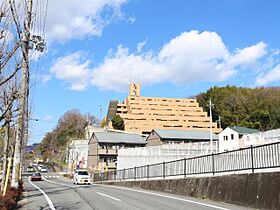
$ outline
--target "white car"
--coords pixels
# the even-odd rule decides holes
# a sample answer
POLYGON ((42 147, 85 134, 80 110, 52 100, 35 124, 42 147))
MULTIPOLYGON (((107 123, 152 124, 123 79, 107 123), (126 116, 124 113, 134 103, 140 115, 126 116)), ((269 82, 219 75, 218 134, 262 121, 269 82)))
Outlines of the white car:
POLYGON ((45 167, 41 167, 40 171, 43 172, 47 172, 47 169, 45 167))
POLYGON ((82 170, 83 169, 79 170, 75 170, 74 176, 73 179, 73 183, 76 184, 90 184, 90 175, 87 170, 82 170))

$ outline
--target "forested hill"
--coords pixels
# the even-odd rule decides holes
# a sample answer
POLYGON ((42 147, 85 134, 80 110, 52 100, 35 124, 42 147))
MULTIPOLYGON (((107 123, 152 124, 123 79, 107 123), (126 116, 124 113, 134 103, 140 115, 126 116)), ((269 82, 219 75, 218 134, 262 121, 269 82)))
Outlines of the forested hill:
POLYGON ((242 126, 264 130, 280 128, 280 87, 260 88, 246 88, 231 86, 224 87, 214 87, 210 89, 206 92, 200 94, 196 96, 198 102, 203 108, 209 112, 209 108, 207 105, 209 102, 210 97, 214 105, 213 110, 213 119, 214 121, 218 120, 218 116, 221 116, 222 127, 233 126, 235 125, 242 126))

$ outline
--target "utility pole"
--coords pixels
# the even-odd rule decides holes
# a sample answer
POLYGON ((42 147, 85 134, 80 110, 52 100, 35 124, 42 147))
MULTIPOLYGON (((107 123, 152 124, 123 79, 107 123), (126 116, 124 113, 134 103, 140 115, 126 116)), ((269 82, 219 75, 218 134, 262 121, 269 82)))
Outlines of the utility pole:
POLYGON ((219 128, 222 128, 221 123, 221 116, 219 114, 218 118, 219 128))
POLYGON ((19 111, 18 123, 16 135, 16 139, 14 155, 11 186, 17 188, 18 188, 18 184, 20 176, 20 170, 22 159, 22 149, 24 137, 26 133, 26 124, 27 120, 26 118, 27 114, 26 113, 28 105, 27 100, 29 93, 29 54, 30 34, 32 15, 32 8, 33 2, 32 0, 28 0, 27 5, 26 12, 27 10, 26 19, 24 25, 24 30, 21 35, 21 41, 22 57, 23 55, 22 62, 22 78, 20 90, 20 94, 19 111))
POLYGON ((100 126, 101 128, 102 120, 102 105, 99 105, 100 111, 100 126))
POLYGON ((212 155, 213 151, 213 138, 212 123, 212 108, 214 105, 213 103, 212 105, 211 99, 210 97, 209 105, 210 119, 210 150, 212 155))

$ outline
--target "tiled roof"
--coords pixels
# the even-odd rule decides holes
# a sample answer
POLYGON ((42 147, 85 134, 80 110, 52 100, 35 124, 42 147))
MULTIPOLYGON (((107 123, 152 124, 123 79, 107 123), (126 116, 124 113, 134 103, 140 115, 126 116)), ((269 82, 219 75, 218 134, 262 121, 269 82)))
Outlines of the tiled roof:
MULTIPOLYGON (((163 139, 171 139, 190 140, 209 140, 210 138, 210 131, 203 131, 185 130, 171 130, 155 129, 154 131, 163 139)), ((217 135, 213 133, 213 140, 218 140, 218 136, 217 135)))
POLYGON ((137 134, 118 133, 110 132, 96 132, 98 133, 94 133, 94 135, 99 143, 117 143, 134 144, 146 144, 145 137, 142 136, 137 134))
POLYGON ((232 127, 228 127, 231 129, 239 133, 240 134, 250 134, 255 133, 260 131, 256 129, 253 129, 239 126, 236 126, 232 127))

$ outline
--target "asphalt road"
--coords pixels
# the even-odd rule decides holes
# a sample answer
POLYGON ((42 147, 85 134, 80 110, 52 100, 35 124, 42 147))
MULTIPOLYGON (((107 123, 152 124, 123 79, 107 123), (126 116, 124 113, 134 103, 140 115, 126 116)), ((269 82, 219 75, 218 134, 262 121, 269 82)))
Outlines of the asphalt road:
POLYGON ((198 199, 177 195, 145 190, 141 189, 120 187, 96 184, 88 185, 75 185, 69 180, 56 173, 46 173, 42 176, 47 177, 42 181, 31 182, 26 176, 29 176, 25 173, 24 178, 24 186, 27 191, 27 199, 21 201, 22 205, 21 210, 28 209, 39 209, 43 210, 48 209, 66 209, 72 210, 76 209, 87 210, 91 209, 106 210, 138 210, 142 209, 149 210, 171 210, 175 209, 186 210, 211 210, 216 209, 225 210, 230 209, 234 210, 241 209, 248 209, 244 207, 240 207, 223 203, 214 202, 207 200, 198 199))

